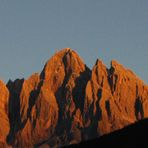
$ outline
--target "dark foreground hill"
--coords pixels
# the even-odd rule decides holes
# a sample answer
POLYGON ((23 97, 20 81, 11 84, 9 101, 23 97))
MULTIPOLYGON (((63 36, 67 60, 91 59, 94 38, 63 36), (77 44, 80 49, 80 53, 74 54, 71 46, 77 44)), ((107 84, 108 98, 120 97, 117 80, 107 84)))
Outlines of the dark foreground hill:
MULTIPOLYGON (((117 148, 115 147, 122 148, 147 148, 148 146, 148 119, 146 119, 141 121, 140 121, 132 125, 130 125, 122 129, 111 133, 100 137, 101 138, 98 138, 84 142, 74 145, 70 145, 69 147, 71 148, 80 147, 84 147, 89 148, 93 147, 105 148, 105 147, 110 148, 117 148)), ((68 148, 68 145, 67 147, 68 148)))

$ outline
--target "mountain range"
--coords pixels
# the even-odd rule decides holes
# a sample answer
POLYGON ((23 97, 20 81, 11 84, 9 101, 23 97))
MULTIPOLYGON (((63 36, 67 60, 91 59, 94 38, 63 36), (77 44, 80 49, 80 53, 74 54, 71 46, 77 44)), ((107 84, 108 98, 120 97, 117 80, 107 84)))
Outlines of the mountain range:
POLYGON ((112 60, 110 68, 107 68, 101 60, 97 59, 95 64, 92 69, 88 68, 83 61, 75 51, 69 48, 66 48, 59 51, 48 60, 41 72, 33 74, 27 79, 17 79, 14 81, 9 80, 6 85, 0 80, 0 147, 17 147, 21 148, 42 147, 61 147, 73 144, 75 144, 108 134, 126 127, 129 125, 134 124, 148 117, 148 86, 130 70, 126 68, 115 60, 112 60))

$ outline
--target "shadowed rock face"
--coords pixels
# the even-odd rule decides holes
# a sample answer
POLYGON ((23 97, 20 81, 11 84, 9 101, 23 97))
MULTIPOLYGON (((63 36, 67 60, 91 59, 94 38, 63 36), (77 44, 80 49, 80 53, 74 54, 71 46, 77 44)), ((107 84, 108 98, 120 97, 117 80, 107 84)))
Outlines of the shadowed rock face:
POLYGON ((13 82, 11 81, 7 82, 7 87, 2 83, 0 83, 0 114, 2 114, 2 118, 0 118, 0 124, 5 126, 5 128, 0 128, 0 143, 14 147, 43 147, 41 146, 50 147, 59 147, 79 142, 103 135, 122 128, 141 119, 148 117, 148 87, 132 72, 115 61, 111 61, 111 68, 109 69, 104 65, 102 61, 98 60, 91 71, 83 62, 76 52, 68 48, 66 48, 55 54, 45 65, 43 71, 39 74, 33 74, 28 80, 18 79, 13 82))

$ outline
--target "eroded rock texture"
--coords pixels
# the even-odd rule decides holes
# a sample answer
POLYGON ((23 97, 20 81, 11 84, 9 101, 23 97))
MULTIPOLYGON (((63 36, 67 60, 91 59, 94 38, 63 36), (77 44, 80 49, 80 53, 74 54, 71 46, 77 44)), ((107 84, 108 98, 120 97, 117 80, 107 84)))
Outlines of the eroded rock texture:
POLYGON ((0 123, 0 145, 4 147, 48 147, 59 147, 75 143, 103 135, 122 128, 144 118, 148 117, 148 87, 131 71, 125 68, 117 62, 113 60, 111 63, 111 68, 109 69, 105 66, 101 60, 98 60, 91 71, 83 62, 76 52, 68 48, 66 48, 55 54, 45 65, 43 71, 39 74, 34 74, 26 80, 22 79, 18 79, 13 82, 11 80, 7 83, 7 87, 0 81, 0 116, 1 114, 0 123))

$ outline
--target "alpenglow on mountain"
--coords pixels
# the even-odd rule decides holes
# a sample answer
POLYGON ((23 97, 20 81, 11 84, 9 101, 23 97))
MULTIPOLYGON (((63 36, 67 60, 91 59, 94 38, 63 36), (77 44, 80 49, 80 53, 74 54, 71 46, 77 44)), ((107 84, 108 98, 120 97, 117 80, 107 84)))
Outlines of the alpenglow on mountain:
POLYGON ((58 52, 47 61, 41 73, 35 73, 26 80, 24 79, 16 79, 14 82, 10 80, 6 85, 0 80, 0 147, 17 147, 21 148, 44 147, 60 147, 76 143, 101 136, 107 134, 148 117, 148 86, 134 74, 131 70, 127 69, 116 61, 115 60, 111 61, 111 67, 107 68, 101 60, 97 60, 91 71, 87 66, 86 66, 76 52, 68 48, 66 48, 58 52))

